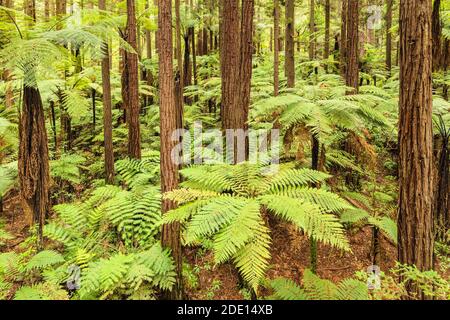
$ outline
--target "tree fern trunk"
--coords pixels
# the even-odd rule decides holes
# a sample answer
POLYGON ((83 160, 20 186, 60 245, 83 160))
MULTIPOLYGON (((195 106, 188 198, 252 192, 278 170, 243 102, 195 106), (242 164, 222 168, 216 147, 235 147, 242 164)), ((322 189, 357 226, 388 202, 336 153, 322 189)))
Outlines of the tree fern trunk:
POLYGON ((372 264, 375 265, 379 266, 380 264, 380 256, 381 252, 380 241, 380 237, 379 230, 376 226, 372 227, 372 264))
POLYGON ((21 115, 19 134, 19 145, 18 168, 20 187, 20 193, 23 207, 29 223, 38 225, 38 247, 42 247, 43 236, 42 232, 45 219, 48 212, 49 202, 49 163, 47 139, 47 132, 45 126, 45 117, 41 97, 38 88, 24 86, 23 92, 23 107, 21 115))
MULTIPOLYGON (((314 170, 318 170, 319 166, 319 161, 320 143, 317 134, 312 134, 312 146, 311 151, 312 155, 311 168, 314 170)), ((316 274, 317 266, 317 242, 312 236, 310 239, 310 257, 311 271, 316 274)))

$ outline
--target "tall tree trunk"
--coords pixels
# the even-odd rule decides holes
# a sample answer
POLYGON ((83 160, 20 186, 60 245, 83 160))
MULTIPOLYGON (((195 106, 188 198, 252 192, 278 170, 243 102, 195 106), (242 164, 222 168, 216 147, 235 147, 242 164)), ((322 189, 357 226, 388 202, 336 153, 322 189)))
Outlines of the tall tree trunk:
POLYGON ((279 6, 279 0, 274 0, 274 38, 273 36, 274 44, 274 96, 277 96, 279 91, 279 36, 280 32, 279 21, 280 17, 279 6))
MULTIPOLYGON (((429 270, 433 268, 433 249, 434 244, 432 202, 433 181, 432 173, 432 75, 431 2, 418 0, 400 0, 400 91, 399 114, 399 203, 398 226, 398 259, 400 263, 414 265, 420 270, 429 270)), ((406 286, 409 293, 419 291, 410 283, 406 286)))
MULTIPOLYGON (((151 31, 147 28, 145 32, 147 59, 151 60, 152 58, 152 38, 151 31)), ((150 69, 149 69, 145 71, 145 78, 147 85, 152 86, 153 86, 154 77, 150 69)), ((150 105, 153 104, 153 96, 149 95, 146 100, 146 105, 150 105)), ((146 9, 148 9, 150 4, 149 5, 149 0, 147 0, 145 6, 146 9)))
POLYGON ((285 74, 287 78, 287 87, 292 89, 295 85, 295 76, 294 53, 294 0, 286 0, 285 21, 286 21, 285 34, 285 74))
POLYGON ((340 44, 340 72, 342 77, 346 79, 346 73, 347 65, 346 67, 347 59, 346 57, 347 53, 347 29, 348 1, 350 0, 341 0, 342 2, 341 13, 341 21, 340 44))
POLYGON ((314 61, 315 57, 315 31, 316 33, 315 26, 315 0, 310 0, 309 24, 309 46, 308 50, 309 54, 309 59, 314 61))
POLYGON ((42 232, 45 219, 48 212, 49 204, 49 160, 47 138, 47 132, 45 126, 45 117, 40 93, 37 88, 25 86, 23 90, 23 107, 21 115, 20 128, 20 139, 19 146, 18 167, 22 205, 26 215, 30 224, 38 224, 38 248, 42 247, 43 236, 42 232))
POLYGON ((330 54, 330 19, 331 9, 330 0, 325 0, 325 30, 324 49, 324 59, 328 59, 328 58, 330 54))
POLYGON ((51 1, 49 0, 45 0, 44 7, 44 17, 45 21, 48 21, 50 17, 50 13, 51 1))
POLYGON ((35 24, 36 20, 36 4, 35 0, 25 0, 24 3, 24 10, 25 14, 29 16, 35 24))
MULTIPOLYGON (((163 193, 177 188, 178 184, 178 169, 177 165, 171 158, 171 153, 178 142, 172 139, 172 134, 176 129, 176 120, 177 112, 175 103, 173 69, 172 17, 172 4, 171 0, 159 0, 158 5, 158 30, 159 75, 160 97, 160 126, 161 154, 160 158, 161 188, 163 193)), ((182 256, 180 236, 180 227, 179 223, 165 224, 162 229, 161 241, 163 246, 170 248, 176 265, 176 283, 172 291, 165 293, 165 298, 170 299, 183 299, 182 268, 182 256)), ((164 198, 162 205, 163 214, 175 207, 175 203, 164 198)))
MULTIPOLYGON (((180 79, 184 79, 183 74, 183 67, 182 56, 181 37, 182 39, 181 30, 181 26, 180 5, 180 0, 175 0, 175 4, 176 24, 176 53, 177 65, 177 69, 180 74, 180 79)), ((180 82, 181 86, 181 93, 183 90, 183 86, 182 82, 180 82)))
POLYGON ((240 34, 239 25, 240 21, 239 4, 238 0, 222 1, 223 10, 222 11, 222 30, 223 39, 221 43, 221 61, 222 85, 221 90, 222 94, 221 115, 223 129, 239 128, 240 109, 236 104, 236 94, 239 90, 240 54, 240 34))
MULTIPOLYGON (((110 60, 108 44, 105 42, 103 46, 104 55, 101 62, 102 82, 103 96, 102 94, 103 106, 103 120, 104 142, 104 150, 105 172, 105 179, 107 184, 113 184, 115 175, 114 168, 114 158, 112 134, 112 103, 111 96, 110 73, 110 60)), ((106 10, 106 0, 99 0, 98 5, 100 10, 106 10)))
MULTIPOLYGON (((247 123, 250 101, 251 82, 252 74, 252 65, 253 43, 254 0, 243 0, 242 3, 241 26, 241 34, 240 41, 241 39, 240 76, 240 86, 239 95, 241 98, 237 105, 241 105, 243 110, 241 114, 240 124, 245 131, 248 127, 247 123)), ((248 150, 246 150, 246 159, 248 156, 248 150)))
POLYGON ((386 67, 389 72, 391 71, 392 65, 392 35, 390 30, 392 26, 392 14, 393 0, 387 0, 386 24, 386 67))
POLYGON ((359 0, 348 0, 347 17, 347 32, 346 41, 347 45, 346 50, 346 84, 347 86, 355 88, 354 92, 358 92, 359 78, 359 32, 358 28, 359 24, 359 0))
POLYGON ((138 78, 138 61, 137 48, 136 23, 135 0, 127 0, 127 26, 126 33, 128 42, 136 52, 125 52, 126 59, 126 63, 124 67, 128 82, 128 94, 127 96, 128 100, 126 106, 127 113, 128 137, 128 154, 131 158, 140 159, 141 157, 140 134, 140 123, 139 118, 140 110, 138 88, 139 83, 138 78))
POLYGON ((432 54, 433 72, 439 69, 441 65, 442 50, 441 41, 442 25, 440 17, 440 8, 441 0, 434 0, 432 12, 432 54))

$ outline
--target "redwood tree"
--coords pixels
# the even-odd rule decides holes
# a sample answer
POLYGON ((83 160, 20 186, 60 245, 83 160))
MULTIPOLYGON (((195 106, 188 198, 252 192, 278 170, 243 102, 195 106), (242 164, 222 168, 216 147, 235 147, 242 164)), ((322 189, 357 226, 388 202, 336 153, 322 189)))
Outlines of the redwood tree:
MULTIPOLYGON (((429 270, 433 268, 433 247, 434 243, 432 205, 433 176, 432 167, 432 73, 431 2, 418 0, 400 0, 400 90, 399 113, 399 133, 398 137, 399 151, 399 203, 398 226, 398 259, 400 263, 414 265, 420 270, 429 270)), ((407 291, 416 292, 417 288, 408 283, 407 291)))
POLYGON ((325 29, 324 48, 324 59, 328 59, 329 55, 330 55, 330 19, 331 9, 330 0, 325 0, 325 29))
POLYGON ((287 80, 287 84, 288 88, 293 88, 295 85, 295 75, 294 52, 294 0, 286 0, 285 21, 286 21, 285 34, 285 72, 287 80))
MULTIPOLYGON (((110 60, 108 43, 104 42, 103 47, 104 55, 101 64, 102 79, 103 99, 103 119, 104 141, 105 174, 106 183, 110 184, 114 184, 114 158, 112 136, 112 105, 111 96, 110 73, 110 60)), ((99 0, 98 6, 100 10, 106 10, 106 0, 99 0)))
POLYGON ((280 20, 279 11, 279 2, 278 0, 274 0, 274 35, 273 39, 274 45, 274 96, 277 96, 279 91, 279 32, 280 34, 279 25, 279 18, 280 20))
POLYGON ((346 64, 346 85, 354 88, 356 93, 358 91, 359 77, 359 32, 358 28, 359 24, 359 0, 347 0, 347 17, 346 22, 347 28, 345 40, 346 44, 345 54, 346 64))
POLYGON ((122 83, 126 82, 127 87, 126 88, 127 93, 124 98, 125 98, 124 104, 126 109, 126 119, 128 127, 128 155, 132 158, 141 159, 140 132, 140 127, 139 116, 140 110, 138 88, 139 83, 138 68, 138 54, 136 27, 136 21, 135 0, 127 0, 127 15, 126 38, 127 41, 135 51, 133 52, 125 52, 125 57, 123 74, 125 79, 122 83))
POLYGON ((392 26, 392 12, 393 0, 387 0, 386 22, 386 67, 388 71, 390 71, 392 67, 392 35, 390 30, 392 26))
POLYGON ((340 42, 340 70, 341 76, 345 78, 346 76, 346 66, 347 60, 346 62, 347 34, 347 13, 348 1, 350 0, 341 0, 342 4, 341 9, 341 21, 340 42))
MULTIPOLYGON (((221 66, 222 88, 222 103, 221 108, 222 126, 223 130, 230 129, 247 129, 247 118, 250 100, 250 89, 252 69, 252 61, 253 43, 252 39, 253 31, 254 0, 242 0, 241 11, 238 0, 231 0, 222 2, 222 9, 221 34, 223 38, 221 42, 221 66)), ((246 144, 246 153, 245 158, 248 154, 248 145, 246 144)), ((234 162, 240 161, 235 155, 234 162)))
MULTIPOLYGON (((178 185, 178 166, 171 158, 171 153, 178 142, 172 139, 172 134, 176 129, 176 120, 177 114, 174 91, 173 67, 172 18, 172 5, 171 0, 159 0, 158 5, 158 43, 159 65, 159 85, 160 95, 159 99, 160 109, 160 158, 161 188, 163 193, 176 189, 178 185)), ((170 224, 165 224, 162 229, 161 241, 163 246, 170 248, 175 261, 177 274, 175 287, 170 292, 166 292, 165 298, 172 299, 183 299, 182 269, 182 256, 180 236, 180 227, 179 223, 174 223, 170 224)), ((163 214, 175 207, 175 203, 163 198, 162 208, 163 214)))

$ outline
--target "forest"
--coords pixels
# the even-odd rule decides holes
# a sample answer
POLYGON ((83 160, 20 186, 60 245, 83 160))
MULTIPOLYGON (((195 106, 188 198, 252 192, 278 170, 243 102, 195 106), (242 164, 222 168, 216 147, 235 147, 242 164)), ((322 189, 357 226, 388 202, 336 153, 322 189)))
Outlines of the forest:
POLYGON ((0 0, 0 300, 450 300, 450 289, 450 0, 0 0))

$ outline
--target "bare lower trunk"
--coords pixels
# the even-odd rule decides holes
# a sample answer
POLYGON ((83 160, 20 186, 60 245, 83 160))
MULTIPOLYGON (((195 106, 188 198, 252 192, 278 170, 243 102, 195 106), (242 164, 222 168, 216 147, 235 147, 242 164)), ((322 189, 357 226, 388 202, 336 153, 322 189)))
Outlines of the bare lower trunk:
POLYGON ((49 206, 49 161, 47 139, 47 134, 45 126, 45 117, 41 97, 38 89, 31 87, 24 87, 23 92, 23 107, 21 115, 18 166, 22 205, 29 223, 38 225, 38 246, 42 247, 42 230, 49 206))
POLYGON ((294 44, 294 0, 286 0, 285 21, 286 19, 285 36, 285 73, 287 80, 287 84, 288 88, 293 88, 295 85, 295 79, 294 44))
POLYGON ((341 22, 340 43, 340 70, 341 76, 345 78, 346 76, 346 69, 347 69, 346 65, 347 61, 346 57, 347 53, 346 51, 347 45, 347 18, 348 4, 348 0, 342 0, 341 15, 341 22))
MULTIPOLYGON (((104 55, 101 64, 103 97, 102 95, 103 107, 103 120, 104 142, 104 150, 105 172, 105 180, 107 184, 113 184, 115 175, 114 168, 114 158, 112 134, 112 103, 111 96, 110 73, 110 64, 109 47, 105 42, 103 47, 104 55)), ((106 8, 105 0, 99 0, 99 10, 105 10, 106 8)))
MULTIPOLYGON (((178 184, 178 169, 177 165, 171 158, 171 153, 178 142, 172 139, 172 133, 176 128, 177 118, 177 114, 174 89, 173 68, 173 57, 172 28, 171 24, 172 18, 172 5, 171 0, 160 0, 158 4, 158 25, 159 29, 158 36, 159 69, 160 103, 160 127, 161 157, 160 161, 161 183, 161 188, 163 193, 177 188, 178 184)), ((164 297, 167 299, 183 299, 182 264, 182 256, 180 236, 180 227, 179 223, 173 223, 171 224, 165 224, 162 229, 161 240, 163 246, 171 249, 176 267, 176 283, 171 292, 165 292, 164 297)), ((162 205, 162 212, 165 213, 172 209, 176 206, 174 202, 164 199, 162 205)))
MULTIPOLYGON (((433 268, 433 250, 434 244, 432 202, 433 181, 432 174, 432 85, 431 81, 432 57, 431 24, 431 3, 427 1, 415 0, 400 0, 400 96, 399 119, 399 203, 398 226, 398 259, 400 263, 414 265, 420 270, 429 270, 433 268)), ((418 292, 418 288, 414 288, 412 284, 407 284, 408 293, 418 292)))
MULTIPOLYGON (((128 85, 128 93, 127 114, 128 136, 128 155, 133 158, 137 159, 141 159, 140 132, 140 123, 139 118, 140 110, 138 88, 139 83, 138 76, 138 54, 133 52, 126 52, 126 63, 125 68, 127 69, 128 85)), ((137 52, 136 19, 135 4, 135 0, 127 0, 127 41, 134 49, 137 52)))
POLYGON ((392 26, 392 12, 393 0, 387 0, 387 4, 386 23, 386 67, 388 71, 390 71, 392 67, 392 35, 390 30, 392 26))
POLYGON ((274 0, 274 96, 277 96, 279 91, 279 32, 280 34, 279 25, 279 2, 278 0, 274 0))
POLYGON ((354 92, 358 92, 359 80, 359 32, 358 28, 359 22, 359 0, 348 0, 347 17, 347 32, 346 41, 347 45, 346 50, 346 85, 355 89, 354 92))

